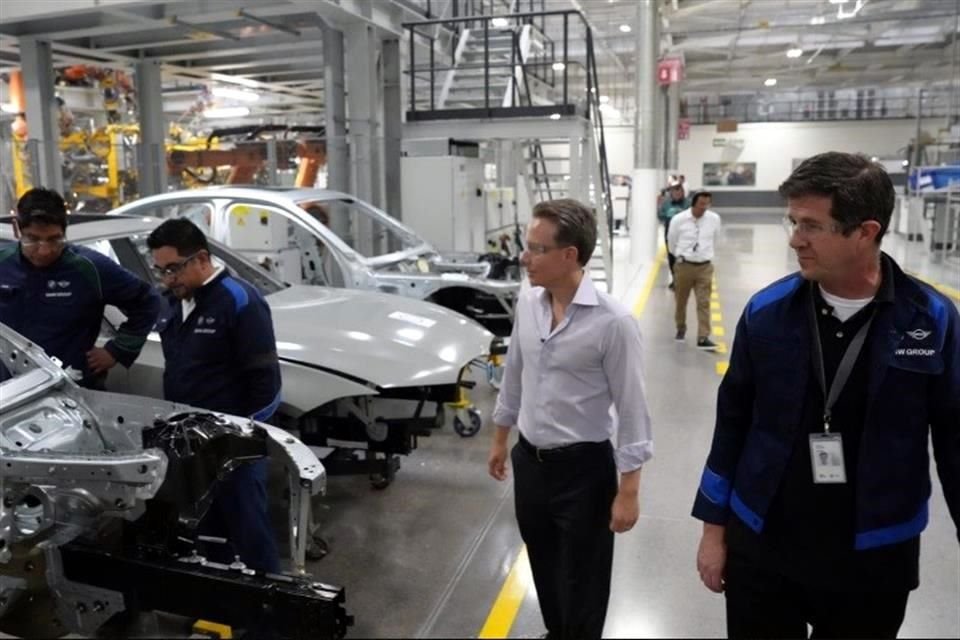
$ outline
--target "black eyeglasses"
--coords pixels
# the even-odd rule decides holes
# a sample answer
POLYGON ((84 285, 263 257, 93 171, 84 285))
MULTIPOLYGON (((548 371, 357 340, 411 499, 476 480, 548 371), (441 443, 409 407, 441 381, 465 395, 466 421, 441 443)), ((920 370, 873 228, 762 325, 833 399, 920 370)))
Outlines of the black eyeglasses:
POLYGON ((167 278, 176 276, 185 268, 188 263, 200 255, 203 250, 201 250, 190 255, 177 262, 161 267, 155 265, 152 267, 152 271, 158 278, 167 278))
POLYGON ((34 239, 29 237, 25 237, 20 240, 20 243, 23 247, 28 248, 44 247, 52 249, 57 249, 64 246, 66 243, 66 239, 62 236, 57 238, 41 239, 34 239))

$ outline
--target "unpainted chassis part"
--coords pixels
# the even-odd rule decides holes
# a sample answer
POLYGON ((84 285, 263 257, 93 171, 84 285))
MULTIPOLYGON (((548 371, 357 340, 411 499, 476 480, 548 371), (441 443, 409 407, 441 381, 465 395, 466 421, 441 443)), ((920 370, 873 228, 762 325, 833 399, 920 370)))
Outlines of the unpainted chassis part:
MULTIPOLYGON (((143 549, 133 548, 133 558, 120 553, 106 553, 101 560, 112 558, 125 576, 147 573, 177 575, 203 595, 207 584, 227 585, 227 592, 238 595, 259 590, 275 594, 272 610, 298 611, 325 619, 325 636, 340 637, 350 621, 343 608, 343 590, 309 580, 304 574, 312 497, 325 489, 326 472, 309 448, 285 431, 272 426, 223 415, 199 412, 189 407, 131 396, 84 390, 75 385, 55 361, 10 328, 0 324, 0 620, 23 596, 32 601, 38 575, 53 595, 58 618, 68 631, 92 634, 106 619, 124 609, 124 594, 110 589, 118 583, 101 572, 87 573, 79 583, 65 576, 63 558, 78 554, 77 538, 93 536, 105 522, 134 521, 144 515, 145 505, 163 489, 173 448, 143 447, 145 432, 174 432, 186 423, 211 425, 213 429, 191 431, 203 439, 218 430, 240 439, 258 439, 262 445, 257 457, 269 452, 274 459, 282 460, 288 479, 290 547, 296 575, 266 576, 247 570, 231 575, 234 568, 200 560, 185 573, 172 564, 176 559, 165 557, 145 558, 143 549)), ((203 508, 183 504, 187 525, 196 525, 203 508)), ((196 599, 176 600, 153 599, 183 608, 196 607, 196 599)), ((220 477, 238 462, 224 457, 220 477)), ((207 500, 209 492, 200 491, 199 501, 207 500)))

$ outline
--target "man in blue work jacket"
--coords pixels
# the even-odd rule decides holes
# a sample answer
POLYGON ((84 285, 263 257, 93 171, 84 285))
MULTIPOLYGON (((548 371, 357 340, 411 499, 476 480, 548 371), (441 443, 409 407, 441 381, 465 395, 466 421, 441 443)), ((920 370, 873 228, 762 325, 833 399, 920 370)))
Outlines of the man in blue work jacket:
MULTIPOLYGON (((213 411, 249 417, 263 421, 270 418, 280 404, 281 378, 270 309, 262 295, 250 284, 233 276, 212 262, 207 239, 197 226, 185 219, 171 219, 158 226, 147 239, 156 271, 168 290, 168 302, 158 322, 165 362, 164 395, 166 399, 213 411)), ((203 533, 228 539, 234 553, 251 568, 274 572, 279 571, 279 557, 268 514, 267 482, 268 460, 261 460, 238 467, 219 486, 213 502, 200 527, 203 533)), ((206 554, 219 560, 232 560, 222 547, 210 547, 206 554)))
POLYGON ((955 523, 960 522, 960 318, 954 305, 935 289, 906 275, 879 247, 894 208, 894 186, 881 166, 860 155, 831 152, 808 158, 779 188, 788 203, 787 227, 801 270, 767 287, 752 297, 739 321, 728 370, 720 386, 714 437, 692 513, 705 524, 697 559, 701 579, 710 590, 725 593, 729 637, 805 637, 811 624, 813 637, 895 637, 903 620, 909 593, 919 585, 919 537, 927 523, 930 492, 928 440, 930 436, 947 505, 955 523))
MULTIPOLYGON (((664 234, 665 244, 668 240, 668 236, 671 220, 677 214, 691 207, 691 201, 685 194, 683 183, 678 183, 670 186, 666 195, 660 204, 657 212, 658 220, 664 225, 664 234)), ((670 289, 674 288, 674 277, 673 272, 676 262, 676 256, 669 252, 669 247, 667 254, 671 280, 669 284, 670 289)))
POLYGON ((82 386, 102 389, 108 371, 118 363, 129 367, 138 356, 158 316, 162 300, 154 288, 109 258, 92 249, 66 243, 68 216, 63 198, 55 191, 36 187, 26 192, 18 201, 14 229, 19 242, 0 246, 0 321, 21 334, 61 361, 64 367, 75 371, 82 386), (103 320, 104 309, 108 304, 119 308, 126 316, 126 321, 118 327, 114 336, 101 347, 95 346, 103 320))

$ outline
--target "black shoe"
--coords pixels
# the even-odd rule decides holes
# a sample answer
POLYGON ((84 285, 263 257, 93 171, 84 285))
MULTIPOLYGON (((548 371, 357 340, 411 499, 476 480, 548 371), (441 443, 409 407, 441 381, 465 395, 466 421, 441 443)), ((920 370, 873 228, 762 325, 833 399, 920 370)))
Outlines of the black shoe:
POLYGON ((717 344, 713 342, 707 337, 697 339, 697 348, 711 351, 715 351, 717 347, 717 344))
POLYGON ((685 328, 683 329, 678 329, 675 338, 676 341, 684 341, 685 337, 685 328))

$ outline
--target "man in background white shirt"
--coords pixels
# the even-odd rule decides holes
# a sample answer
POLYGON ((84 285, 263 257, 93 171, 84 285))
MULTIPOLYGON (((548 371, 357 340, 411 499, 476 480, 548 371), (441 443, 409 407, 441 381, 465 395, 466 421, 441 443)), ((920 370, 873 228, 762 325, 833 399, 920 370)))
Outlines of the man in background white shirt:
POLYGON ((695 295, 698 321, 697 348, 714 351, 717 345, 710 340, 710 314, 709 303, 712 290, 714 247, 721 225, 720 215, 708 209, 712 203, 712 193, 702 191, 693 195, 690 208, 674 216, 670 224, 667 241, 669 252, 676 256, 674 275, 676 300, 675 319, 677 331, 675 340, 684 341, 686 334, 686 309, 691 289, 695 295))
POLYGON ((641 467, 652 455, 652 439, 641 365, 641 338, 637 321, 623 305, 596 288, 584 269, 596 245, 597 229, 593 213, 576 200, 562 199, 537 204, 527 234, 527 248, 521 257, 532 287, 519 298, 501 389, 493 417, 496 427, 488 463, 491 477, 506 480, 507 443, 512 426, 519 427, 519 439, 510 456, 515 474, 515 509, 521 536, 526 544, 543 619, 550 638, 581 639, 601 638, 609 596, 614 534, 631 530, 640 515, 638 494, 641 467), (611 415, 610 406, 616 407, 616 419, 611 415))

